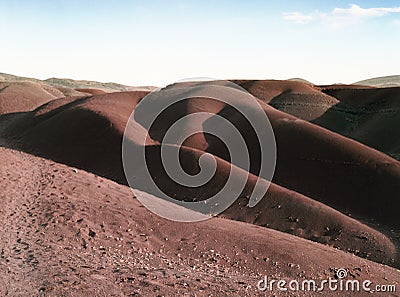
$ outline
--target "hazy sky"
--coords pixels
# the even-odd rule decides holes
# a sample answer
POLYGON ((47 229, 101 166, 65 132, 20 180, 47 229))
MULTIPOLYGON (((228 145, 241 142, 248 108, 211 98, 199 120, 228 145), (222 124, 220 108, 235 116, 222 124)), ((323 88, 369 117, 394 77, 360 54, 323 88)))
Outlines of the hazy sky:
POLYGON ((316 83, 352 82, 371 77, 400 74, 400 1, 282 1, 76 1, 44 0, 34 1, 0 0, 0 72, 40 78, 59 77, 118 82, 133 85, 163 85, 181 79, 193 77, 279 79, 301 77, 316 83))

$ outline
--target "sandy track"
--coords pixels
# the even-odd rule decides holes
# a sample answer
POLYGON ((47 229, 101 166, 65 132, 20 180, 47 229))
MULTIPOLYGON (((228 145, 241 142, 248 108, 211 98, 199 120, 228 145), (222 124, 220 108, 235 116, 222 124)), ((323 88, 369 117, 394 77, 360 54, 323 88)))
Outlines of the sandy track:
MULTIPOLYGON (((161 241, 169 242, 167 238, 155 239, 159 244, 149 246, 149 230, 125 215, 138 210, 148 212, 132 198, 131 189, 84 172, 77 172, 71 168, 18 152, 1 148, 1 184, 2 190, 0 197, 3 205, 0 217, 3 231, 0 235, 1 260, 0 294, 7 296, 33 296, 37 295, 62 296, 81 296, 87 294, 94 296, 153 296, 158 291, 187 293, 192 290, 199 292, 203 292, 212 286, 214 292, 237 293, 241 291, 245 294, 247 286, 242 285, 234 289, 230 287, 239 279, 241 283, 246 278, 248 283, 256 282, 256 278, 236 273, 225 275, 225 282, 220 282, 221 276, 212 274, 213 270, 206 265, 199 270, 194 271, 189 265, 183 265, 179 254, 170 259, 162 255, 164 245, 161 241), (85 194, 79 191, 86 187, 85 194)), ((185 259, 192 262, 195 268, 196 259, 185 259)))
MULTIPOLYGON (((329 247, 269 229, 233 221, 216 218, 205 222, 186 224, 167 221, 150 213, 134 199, 129 188, 89 173, 13 150, 0 148, 1 199, 3 203, 0 215, 2 230, 0 234, 0 294, 6 296, 238 296, 258 296, 256 283, 264 275, 286 279, 309 278, 322 279, 333 276, 335 268, 344 267, 357 278, 398 285, 400 271, 368 261, 329 247)), ((295 292, 293 296, 304 296, 299 292, 295 292)), ((321 296, 333 296, 329 293, 321 296)))

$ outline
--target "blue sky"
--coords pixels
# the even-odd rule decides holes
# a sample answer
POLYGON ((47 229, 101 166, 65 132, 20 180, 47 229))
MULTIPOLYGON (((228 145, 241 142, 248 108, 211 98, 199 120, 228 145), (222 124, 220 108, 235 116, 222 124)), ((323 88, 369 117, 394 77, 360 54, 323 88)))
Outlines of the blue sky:
POLYGON ((316 83, 354 82, 369 77, 400 74, 400 1, 208 1, 43 1, 0 0, 0 72, 40 78, 63 77, 118 82, 133 85, 163 85, 178 80, 192 77, 278 79, 301 77, 316 83))

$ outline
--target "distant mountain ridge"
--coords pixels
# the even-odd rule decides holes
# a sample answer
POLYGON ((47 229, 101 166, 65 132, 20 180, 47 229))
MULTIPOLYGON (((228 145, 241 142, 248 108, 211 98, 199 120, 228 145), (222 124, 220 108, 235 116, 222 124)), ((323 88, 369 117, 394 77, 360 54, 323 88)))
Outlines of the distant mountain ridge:
POLYGON ((152 91, 157 87, 151 86, 129 86, 111 82, 104 83, 102 82, 83 80, 77 80, 61 78, 50 78, 45 80, 41 80, 33 78, 23 77, 4 73, 0 73, 0 82, 34 82, 49 85, 58 88, 84 89, 98 89, 107 92, 133 91, 152 91))
MULTIPOLYGON (((130 86, 112 82, 102 82, 86 80, 77 80, 66 78, 50 78, 43 80, 27 77, 12 75, 13 74, 0 73, 0 82, 23 82, 27 81, 45 84, 58 88, 85 89, 92 88, 102 90, 106 92, 133 91, 151 91, 157 88, 156 86, 130 86)), ((396 87, 400 86, 400 75, 390 75, 392 76, 377 77, 363 80, 353 83, 353 85, 363 85, 377 87, 396 87)), ((315 85, 313 83, 301 78, 292 78, 287 80, 301 82, 311 85, 315 85)))
POLYGON ((396 87, 400 86, 400 75, 391 75, 393 76, 388 76, 373 78, 359 81, 353 84, 361 85, 365 85, 377 87, 396 87))

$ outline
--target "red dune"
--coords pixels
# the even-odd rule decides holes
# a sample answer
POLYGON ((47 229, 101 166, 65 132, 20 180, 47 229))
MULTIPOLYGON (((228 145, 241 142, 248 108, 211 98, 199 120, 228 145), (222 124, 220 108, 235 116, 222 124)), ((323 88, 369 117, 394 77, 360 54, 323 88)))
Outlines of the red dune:
POLYGON ((262 81, 235 81, 255 96, 277 109, 301 119, 309 121, 342 135, 356 140, 371 147, 379 150, 399 160, 400 156, 400 143, 391 136, 400 132, 392 130, 400 126, 398 122, 398 98, 400 91, 399 87, 385 88, 380 88, 358 85, 327 85, 315 86, 301 82, 260 80, 262 81))
POLYGON ((70 165, 89 170, 103 176, 107 176, 121 182, 124 181, 121 157, 121 142, 126 123, 131 113, 132 109, 139 100, 147 94, 146 92, 125 92, 75 99, 62 99, 51 102, 25 115, 21 120, 14 123, 8 128, 12 133, 15 139, 17 134, 23 149, 70 165))
POLYGON ((290 93, 313 94, 320 94, 313 86, 302 82, 296 81, 267 80, 232 80, 233 83, 235 83, 245 89, 256 97, 268 103, 274 98, 284 93, 290 93))
POLYGON ((233 82, 237 83, 253 95, 261 100, 277 109, 295 116, 304 120, 311 121, 323 115, 331 107, 339 103, 337 99, 322 92, 320 90, 309 84, 297 81, 260 80, 258 81, 234 81, 233 82))
MULTIPOLYGON (((400 192, 400 163, 384 154, 359 143, 327 130, 264 105, 264 109, 270 120, 273 127, 277 143, 278 159, 273 182, 306 195, 347 213, 372 218, 381 222, 393 225, 398 225, 397 213, 400 203, 397 199, 400 192)), ((224 116, 233 120, 249 143, 249 148, 258 146, 257 139, 250 133, 251 129, 243 118, 235 117, 236 112, 232 110, 221 111, 224 116)), ((207 151, 228 160, 229 157, 219 141, 209 138, 207 151)), ((257 175, 259 154, 254 153, 252 157, 256 165, 250 170, 257 175)))
POLYGON ((392 135, 399 135, 400 104, 398 99, 400 95, 400 87, 386 88, 352 88, 339 89, 325 87, 323 91, 339 99, 342 102, 315 121, 316 123, 343 135, 354 139, 388 154, 396 159, 400 160, 400 141, 392 135))
POLYGON ((63 93, 54 88, 37 83, 31 82, 0 82, 0 114, 12 113, 32 110, 33 109, 51 100, 56 98, 63 97, 63 93))
MULTIPOLYGON (((273 181, 280 185, 327 204, 332 207, 355 216, 367 218, 383 223, 398 227, 397 213, 400 206, 400 202, 397 198, 400 193, 400 163, 386 155, 378 151, 335 133, 277 110, 264 103, 260 102, 272 125, 276 138, 278 155, 277 166, 273 181)), ((219 104, 212 104, 212 100, 206 99, 207 103, 196 109, 216 113, 228 119, 234 124, 244 137, 247 143, 248 147, 252 148, 252 167, 250 171, 257 176, 259 165, 258 140, 248 122, 235 109, 219 104)), ((150 132, 153 138, 160 141, 168 127, 179 118, 188 113, 192 101, 201 99, 192 99, 173 106, 159 119, 150 132)), ((206 136, 202 139, 198 137, 198 142, 189 143, 196 148, 207 146, 206 151, 229 161, 229 154, 220 140, 206 136)), ((144 121, 147 114, 146 109, 141 111, 144 121)), ((195 92, 201 92, 201 86, 195 92)), ((246 106, 246 101, 240 103, 246 106)))
POLYGON ((106 94, 107 92, 103 90, 91 88, 76 88, 78 89, 74 89, 79 92, 86 93, 93 95, 95 95, 106 94))
POLYGON ((400 91, 400 87, 381 88, 377 88, 365 86, 345 86, 320 86, 321 91, 327 94, 336 98, 340 101, 351 107, 359 107, 369 103, 378 103, 382 100, 386 100, 398 96, 400 91))
POLYGON ((62 92, 65 97, 81 97, 89 95, 92 95, 89 93, 81 92, 77 90, 65 87, 54 87, 61 92, 62 92))

